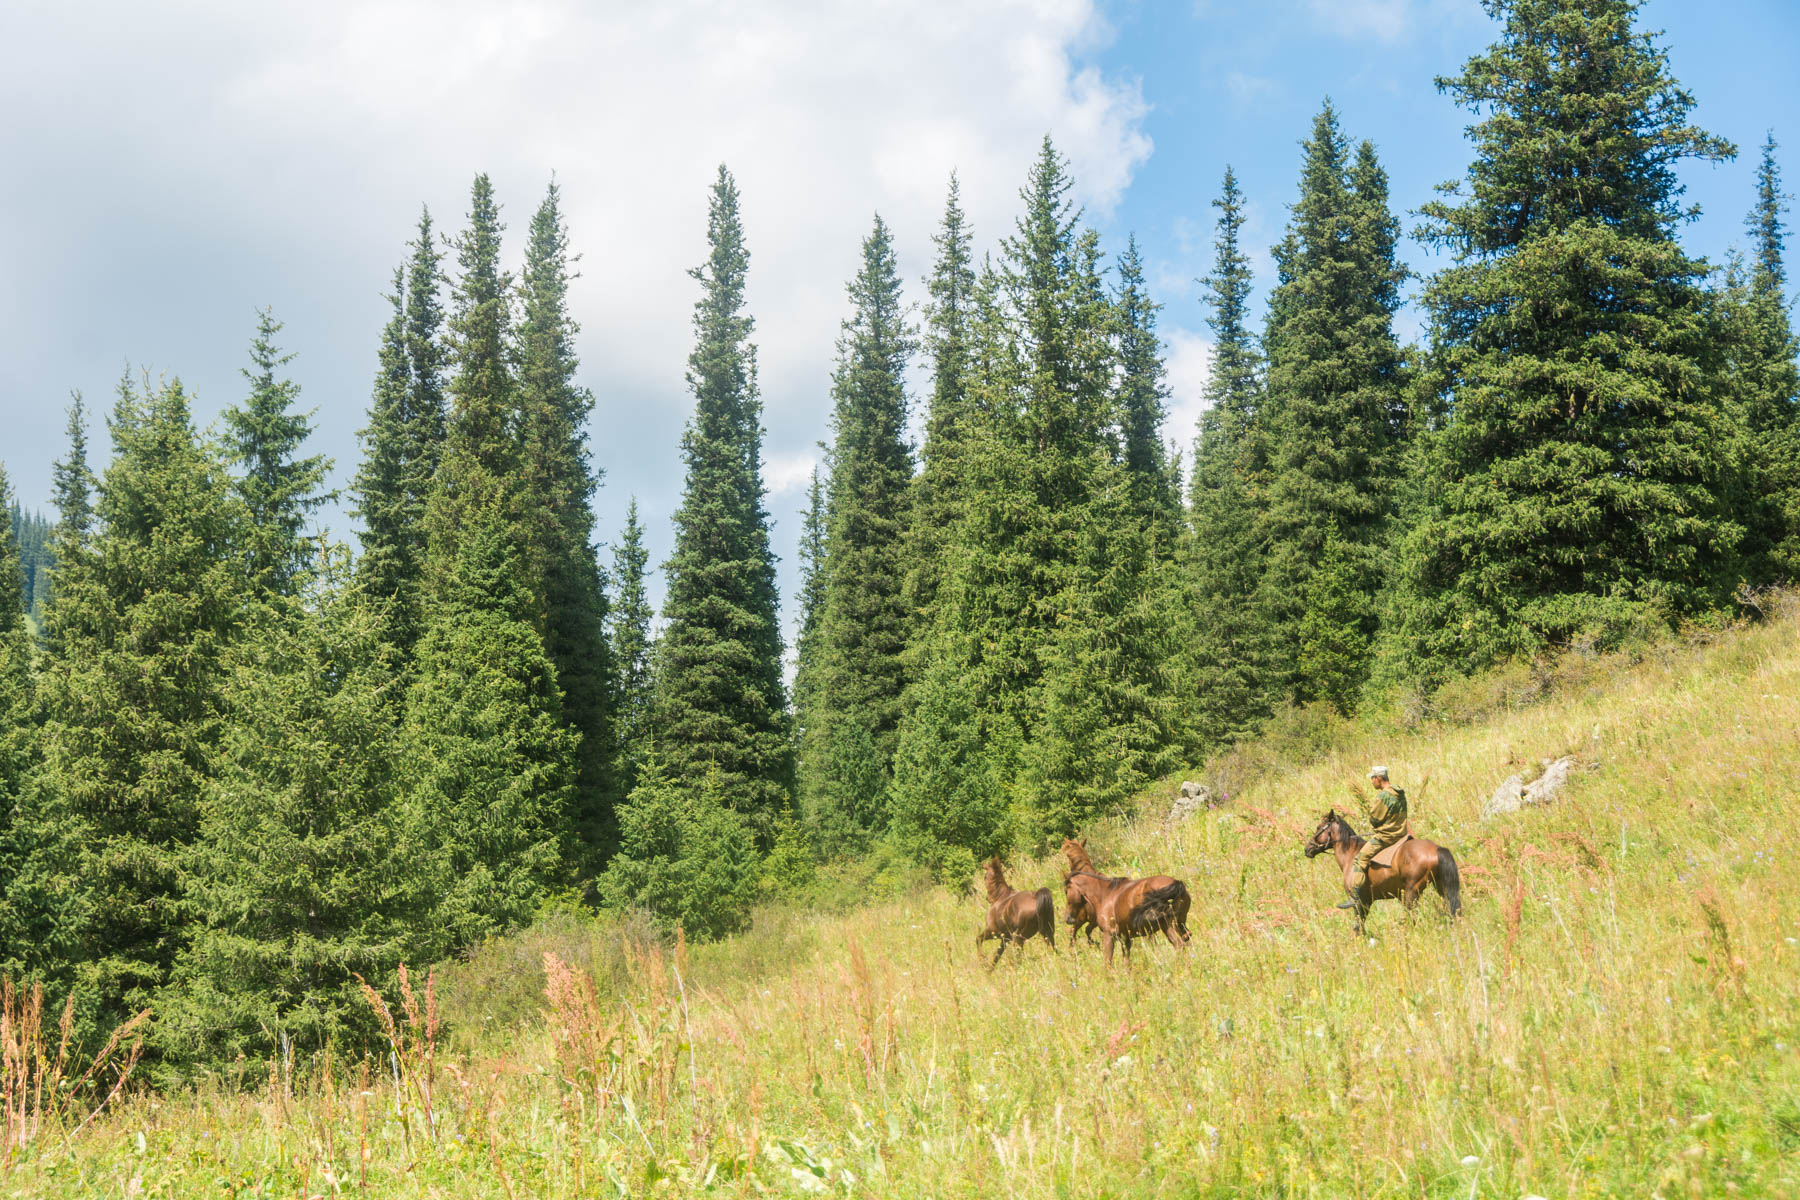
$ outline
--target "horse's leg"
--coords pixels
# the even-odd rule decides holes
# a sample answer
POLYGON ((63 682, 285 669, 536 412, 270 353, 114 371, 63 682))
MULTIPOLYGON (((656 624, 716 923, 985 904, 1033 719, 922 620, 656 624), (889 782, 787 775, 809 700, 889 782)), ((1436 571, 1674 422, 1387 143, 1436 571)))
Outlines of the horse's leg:
POLYGON ((1009 942, 1009 938, 1002 934, 999 938, 999 946, 993 959, 990 963, 990 969, 996 966, 1000 960, 1009 942))
POLYGON ((1110 967, 1113 961, 1113 955, 1116 938, 1112 933, 1103 931, 1102 935, 1105 955, 1106 964, 1110 967))

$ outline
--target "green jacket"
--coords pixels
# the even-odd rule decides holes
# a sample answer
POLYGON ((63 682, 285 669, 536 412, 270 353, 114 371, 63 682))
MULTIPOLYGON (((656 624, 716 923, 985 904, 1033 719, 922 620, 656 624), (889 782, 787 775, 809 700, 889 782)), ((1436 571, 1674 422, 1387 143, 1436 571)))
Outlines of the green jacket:
POLYGON ((1405 832, 1408 816, 1406 799, 1403 790, 1389 786, 1375 791, 1367 803, 1367 814, 1371 823, 1371 839, 1389 843, 1405 832))

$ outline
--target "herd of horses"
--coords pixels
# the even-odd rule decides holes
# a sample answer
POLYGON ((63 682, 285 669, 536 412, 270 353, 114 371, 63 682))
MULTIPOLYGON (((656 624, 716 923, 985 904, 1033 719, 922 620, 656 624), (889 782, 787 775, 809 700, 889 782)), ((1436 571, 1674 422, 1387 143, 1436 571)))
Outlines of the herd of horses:
MULTIPOLYGON (((1191 939, 1185 922, 1192 902, 1185 882, 1164 874, 1140 878, 1105 876, 1094 867, 1084 841, 1067 838, 1060 849, 1068 862, 1064 877, 1065 923, 1070 926, 1070 939, 1084 932, 1091 946, 1098 930, 1108 965, 1120 945, 1129 959, 1133 939, 1163 934, 1172 946, 1183 949, 1191 939)), ((1363 934, 1365 914, 1376 900, 1395 898, 1410 912, 1427 884, 1444 897, 1453 920, 1461 911, 1459 869, 1449 848, 1411 836, 1398 847, 1391 864, 1371 864, 1366 885, 1352 900, 1356 933, 1363 934)), ((1054 950, 1056 918, 1053 894, 1048 887, 1025 893, 1009 887, 998 855, 985 862, 983 871, 989 905, 984 928, 975 940, 978 949, 991 938, 1001 942, 990 965, 997 965, 1006 948, 1041 935, 1054 950)), ((1365 842, 1336 810, 1327 811, 1302 849, 1308 859, 1325 852, 1333 854, 1344 877, 1365 842)))

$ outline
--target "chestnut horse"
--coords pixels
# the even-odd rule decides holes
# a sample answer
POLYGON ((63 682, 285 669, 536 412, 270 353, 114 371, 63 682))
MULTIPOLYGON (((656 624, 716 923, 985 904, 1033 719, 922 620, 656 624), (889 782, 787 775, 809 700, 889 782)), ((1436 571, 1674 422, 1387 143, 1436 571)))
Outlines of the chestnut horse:
POLYGON ((1111 878, 1084 871, 1072 872, 1065 881, 1065 896, 1073 921, 1091 921, 1102 933, 1107 963, 1111 963, 1115 944, 1122 943, 1129 959, 1133 938, 1162 932, 1172 945, 1182 949, 1191 938, 1184 924, 1191 902, 1185 883, 1164 875, 1141 879, 1111 878))
MULTIPOLYGON (((1100 874, 1089 856, 1083 840, 1065 838, 1060 851, 1067 857, 1069 865, 1064 877, 1080 872, 1096 875, 1100 874)), ((1071 903, 1065 921, 1073 927, 1071 931, 1071 947, 1074 948, 1073 935, 1085 932, 1089 945, 1095 944, 1095 922, 1086 902, 1077 896, 1079 911, 1075 903, 1071 903)))
POLYGON ((996 854, 983 866, 989 906, 985 926, 975 941, 978 949, 990 938, 999 938, 1001 943, 990 966, 996 965, 1009 944, 1021 945, 1033 935, 1042 935, 1054 950, 1054 913, 1052 893, 1045 887, 1030 893, 1015 891, 1006 883, 999 858, 996 854))
MULTIPOLYGON (((1095 910, 1079 889, 1068 889, 1067 880, 1073 875, 1086 873, 1115 884, 1131 882, 1127 877, 1105 877, 1094 865, 1083 841, 1066 837, 1060 851, 1068 858, 1069 868, 1065 875, 1065 895, 1067 907, 1065 922, 1073 926, 1071 935, 1085 931, 1089 944, 1094 944, 1094 932, 1097 927, 1095 910)), ((1180 897, 1172 903, 1174 923, 1184 942, 1190 937, 1185 922, 1191 903, 1184 886, 1180 897)), ((1152 888, 1165 888, 1176 881, 1165 874, 1146 879, 1152 888)))
MULTIPOLYGON (((1427 881, 1446 900, 1452 920, 1461 912, 1459 868, 1450 849, 1414 836, 1400 847, 1392 867, 1369 866, 1367 883, 1356 898, 1354 913, 1356 933, 1364 933, 1364 918, 1375 900, 1400 898, 1406 910, 1412 911, 1427 881)), ((1345 880, 1365 839, 1358 837, 1347 821, 1333 809, 1325 813, 1304 849, 1308 859, 1328 851, 1333 852, 1345 880)))

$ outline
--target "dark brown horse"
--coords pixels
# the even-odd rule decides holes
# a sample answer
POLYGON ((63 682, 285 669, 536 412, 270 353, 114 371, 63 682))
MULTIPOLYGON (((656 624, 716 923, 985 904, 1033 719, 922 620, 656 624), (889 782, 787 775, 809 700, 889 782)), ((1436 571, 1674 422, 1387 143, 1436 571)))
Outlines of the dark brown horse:
POLYGON ((1033 935, 1042 935, 1054 950, 1054 930, 1055 922, 1052 893, 1045 887, 1030 893, 1015 891, 1007 883, 997 854, 984 864, 984 875, 989 903, 985 927, 976 940, 977 949, 989 938, 999 938, 1001 943, 991 965, 997 964, 1009 944, 1021 945, 1033 935))
MULTIPOLYGON (((1364 933, 1364 918, 1375 900, 1400 898, 1406 910, 1412 911, 1427 881, 1446 901, 1453 919, 1461 912, 1460 877, 1456 860, 1448 848, 1414 836, 1400 847, 1391 868, 1370 864, 1367 883, 1355 898, 1355 932, 1364 933)), ((1366 843, 1335 809, 1327 812, 1304 847, 1307 858, 1329 851, 1333 852, 1346 884, 1356 855, 1366 843)))
POLYGON ((1108 964, 1112 961, 1114 945, 1122 943, 1128 959, 1134 938, 1162 932, 1173 946, 1184 948, 1190 938, 1184 922, 1192 902, 1184 882, 1164 875, 1141 879, 1113 878, 1078 870, 1065 879, 1065 897, 1072 921, 1090 921, 1100 929, 1108 964))

